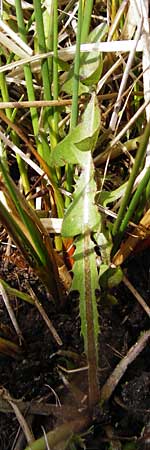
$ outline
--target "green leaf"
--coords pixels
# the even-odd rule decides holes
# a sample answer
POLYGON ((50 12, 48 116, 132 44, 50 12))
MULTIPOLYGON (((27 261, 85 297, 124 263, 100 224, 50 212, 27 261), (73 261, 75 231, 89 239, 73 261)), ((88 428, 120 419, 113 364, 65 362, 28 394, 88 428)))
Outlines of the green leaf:
POLYGON ((103 224, 103 221, 101 221, 101 232, 98 232, 94 237, 98 246, 100 250, 103 266, 104 264, 108 266, 109 266, 111 259, 112 241, 111 233, 110 233, 109 229, 106 228, 106 225, 103 224))
POLYGON ((91 54, 88 54, 88 56, 86 60, 86 65, 85 63, 81 71, 82 83, 84 82, 84 90, 86 86, 91 86, 98 83, 98 82, 101 77, 103 66, 103 59, 102 54, 97 52, 93 52, 91 56, 91 54))
MULTIPOLYGON (((89 92, 89 87, 97 83, 100 79, 103 67, 103 54, 98 51, 92 52, 86 52, 81 55, 80 64, 80 72, 79 89, 78 96, 89 92)), ((102 41, 106 35, 107 31, 107 24, 101 24, 93 30, 88 37, 87 43, 96 43, 102 41)), ((72 66, 70 70, 66 76, 66 80, 61 87, 61 91, 63 91, 72 96, 73 92, 73 70, 72 66)))
POLYGON ((104 190, 100 193, 98 193, 97 198, 98 201, 96 202, 106 207, 107 207, 107 205, 112 203, 116 201, 122 197, 124 196, 125 191, 127 184, 127 182, 125 182, 118 188, 112 191, 104 191, 104 190))
POLYGON ((81 330, 84 340, 84 345, 87 356, 88 363, 89 393, 89 404, 97 404, 99 393, 97 377, 98 351, 98 339, 99 329, 97 305, 95 291, 99 288, 97 267, 96 264, 96 256, 94 250, 94 244, 91 240, 89 232, 86 234, 78 238, 76 242, 76 250, 74 256, 75 261, 73 269, 74 276, 72 286, 72 290, 77 290, 80 294, 80 308, 81 330))
MULTIPOLYGON (((80 74, 82 82, 86 84, 87 85, 91 85, 96 84, 99 80, 100 79, 103 67, 103 57, 102 53, 94 51, 88 53, 84 53, 81 58, 81 63, 80 74)), ((93 30, 90 34, 87 40, 87 43, 94 43, 102 41, 102 40, 105 36, 107 31, 107 25, 105 24, 101 24, 93 30)))
POLYGON ((107 302, 112 305, 117 305, 118 304, 118 300, 117 299, 114 295, 107 293, 105 299, 106 297, 107 302))
POLYGON ((120 267, 112 268, 106 265, 107 264, 102 264, 100 268, 100 285, 103 289, 108 290, 106 289, 111 289, 117 286, 121 282, 123 278, 123 274, 121 269, 120 267))
MULTIPOLYGON (((63 83, 61 87, 60 92, 64 92, 71 96, 73 95, 73 82, 74 84, 73 75, 73 69, 71 73, 69 73, 69 78, 63 83)), ((80 81, 79 80, 78 96, 81 96, 82 94, 89 93, 89 88, 80 81)))
POLYGON ((57 166, 63 166, 67 163, 72 164, 79 164, 83 167, 86 163, 87 157, 87 151, 94 151, 97 140, 100 127, 100 111, 97 102, 95 94, 93 94, 90 101, 87 106, 84 113, 82 118, 82 122, 72 131, 57 145, 53 151, 52 155, 52 159, 53 163, 57 166))
POLYGON ((62 228, 62 236, 68 236, 66 237, 74 236, 85 233, 88 230, 92 231, 96 231, 99 225, 100 221, 100 215, 95 204, 96 184, 94 180, 94 168, 92 160, 91 154, 89 151, 86 155, 86 164, 82 170, 79 180, 76 184, 76 188, 73 196, 73 200, 66 213, 63 221, 62 228))
POLYGON ((121 282, 123 278, 123 273, 120 267, 115 267, 117 268, 111 268, 110 270, 110 274, 108 278, 108 288, 111 289, 119 285, 121 282))
POLYGON ((124 445, 122 450, 138 450, 137 447, 137 443, 134 441, 130 441, 132 442, 127 443, 124 445))

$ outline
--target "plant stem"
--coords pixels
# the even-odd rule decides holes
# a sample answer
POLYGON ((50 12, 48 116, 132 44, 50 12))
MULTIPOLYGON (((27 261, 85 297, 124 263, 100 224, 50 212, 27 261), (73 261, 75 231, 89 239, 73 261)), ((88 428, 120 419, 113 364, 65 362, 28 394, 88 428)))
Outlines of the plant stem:
POLYGON ((67 15, 67 12, 71 11, 72 7, 74 4, 75 2, 76 4, 76 0, 70 0, 68 3, 61 12, 58 19, 58 26, 62 20, 65 19, 66 19, 67 15))
MULTIPOLYGON (((54 52, 53 69, 53 98, 54 100, 58 100, 58 2, 59 1, 55 0, 54 5, 54 18, 53 37, 53 48, 54 52)), ((57 143, 58 139, 58 108, 54 107, 53 109, 54 125, 54 135, 55 143, 54 148, 57 143)))
POLYGON ((82 26, 81 39, 81 43, 85 43, 87 39, 89 32, 91 17, 93 6, 93 0, 86 0, 85 6, 84 9, 84 14, 82 26))
MULTIPOLYGON (((32 120, 32 124, 37 147, 38 152, 47 163, 49 163, 49 145, 47 139, 46 133, 41 134, 41 142, 38 137, 39 135, 39 123, 37 109, 32 107, 30 110, 32 120)), ((34 0, 35 18, 36 22, 38 39, 39 47, 41 52, 46 52, 46 48, 44 30, 42 13, 41 6, 41 2, 38 0, 34 0)), ((42 75, 44 91, 44 96, 45 100, 52 100, 51 91, 51 85, 49 73, 49 68, 47 59, 42 61, 41 66, 42 75)), ((35 101, 35 94, 33 85, 32 74, 31 69, 29 64, 24 65, 24 71, 27 89, 28 99, 30 101, 35 101)), ((16 11, 18 26, 22 40, 27 43, 27 38, 22 9, 21 4, 21 0, 16 0, 16 11)), ((53 144, 53 133, 52 112, 52 108, 47 108, 45 112, 45 117, 48 116, 48 121, 50 128, 50 140, 53 144)), ((56 172, 51 168, 51 173, 55 186, 57 183, 57 179, 56 172)), ((58 211, 58 216, 62 217, 62 213, 60 214, 60 210, 59 205, 56 204, 58 211)), ((59 192, 59 196, 62 204, 61 194, 59 192)))
MULTIPOLYGON (((18 25, 19 33, 22 40, 26 43, 27 43, 26 29, 25 27, 22 8, 21 4, 21 0, 16 0, 15 4, 16 8, 16 13, 18 25)), ((31 106, 30 111, 31 117, 34 134, 38 151, 38 152, 41 156, 43 155, 43 151, 41 143, 40 143, 38 138, 39 130, 39 125, 37 109, 32 107, 31 106)), ((25 64, 24 67, 24 72, 27 90, 28 100, 30 101, 34 101, 35 99, 35 94, 33 85, 32 74, 31 69, 29 64, 25 64)))
MULTIPOLYGON (((48 8, 48 25, 47 42, 47 50, 48 52, 53 51, 53 24, 54 20, 53 7, 53 3, 50 3, 50 6, 48 8)), ((53 58, 52 56, 48 58, 49 75, 50 81, 52 84, 53 72, 53 58)))
MULTIPOLYGON (((76 127, 78 118, 78 95, 79 81, 80 59, 80 46, 81 40, 82 18, 82 0, 79 0, 78 15, 78 27, 77 31, 76 48, 75 58, 74 65, 73 89, 72 102, 71 114, 70 125, 70 131, 74 128, 76 127)), ((74 168, 69 163, 66 167, 66 189, 70 192, 72 192, 74 168)), ((65 206, 68 207, 70 203, 70 199, 67 197, 66 199, 65 206)))
MULTIPOLYGON (((118 2, 118 0, 116 3, 116 0, 112 0, 111 13, 111 24, 113 24, 113 22, 114 22, 118 7, 119 7, 118 2)), ((118 38, 118 34, 116 30, 115 33, 113 35, 113 40, 114 40, 118 38)))
MULTIPOLYGON (((23 187, 25 194, 30 191, 30 186, 28 178, 26 166, 24 162, 20 156, 18 155, 16 155, 19 171, 22 182, 23 187)), ((9 95, 7 87, 6 79, 5 78, 5 74, 1 73, 0 74, 0 87, 3 101, 5 102, 9 102, 9 95)), ((14 118, 11 109, 7 108, 6 107, 5 111, 7 118, 13 122, 14 120, 14 118)), ((18 146, 19 144, 19 140, 17 135, 13 130, 11 133, 12 140, 14 144, 18 146)), ((33 202, 31 200, 31 206, 33 206, 33 202)), ((1 57, 0 59, 0 67, 1 65, 1 57)))
MULTIPOLYGON (((47 50, 45 41, 45 37, 43 19, 41 4, 41 0, 33 0, 35 15, 36 26, 37 34, 39 49, 41 53, 45 53, 47 50)), ((47 58, 41 61, 41 71, 43 83, 44 95, 44 99, 47 100, 52 100, 51 89, 51 79, 50 81, 48 62, 47 58)), ((49 126, 50 131, 50 135, 53 128, 52 123, 52 110, 51 108, 47 108, 45 116, 45 119, 49 126)))
MULTIPOLYGON (((117 245, 119 245, 121 241, 123 235, 132 216, 139 201, 140 197, 142 193, 146 187, 150 179, 150 168, 148 168, 145 175, 141 181, 135 193, 134 194, 132 199, 129 205, 129 207, 124 217, 120 226, 119 234, 117 236, 117 245)), ((144 203, 142 206, 143 206, 144 209, 144 203)))
POLYGON ((73 89, 72 104, 71 115, 70 128, 71 130, 76 127, 77 123, 78 115, 78 96, 79 80, 80 60, 80 48, 81 38, 82 18, 82 0, 79 0, 78 15, 78 27, 77 31, 76 48, 75 58, 74 65, 74 70, 73 85, 73 89))
MULTIPOLYGON (((77 416, 77 419, 70 421, 67 422, 51 431, 50 431, 46 434, 47 438, 47 441, 51 449, 57 446, 57 447, 62 448, 63 446, 64 441, 68 441, 69 437, 70 437, 75 433, 79 432, 84 428, 86 428, 89 424, 89 418, 85 415, 79 415, 81 416, 77 416)), ((43 436, 35 441, 31 444, 24 449, 26 450, 46 450, 47 446, 45 438, 45 436, 43 436)))
POLYGON ((125 215, 127 204, 128 206, 129 200, 131 195, 134 182, 138 173, 144 157, 150 134, 150 126, 149 122, 146 126, 139 148, 137 152, 133 168, 129 178, 127 186, 124 197, 121 204, 117 217, 117 218, 114 224, 112 232, 115 237, 120 230, 120 227, 125 215))

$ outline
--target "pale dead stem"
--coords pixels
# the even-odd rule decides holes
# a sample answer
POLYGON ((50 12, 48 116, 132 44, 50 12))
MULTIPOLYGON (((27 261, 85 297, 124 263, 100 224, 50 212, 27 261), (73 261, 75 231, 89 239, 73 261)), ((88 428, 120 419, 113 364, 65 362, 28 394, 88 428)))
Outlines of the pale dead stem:
POLYGON ((57 345, 61 346, 63 343, 61 339, 53 325, 51 321, 47 315, 42 305, 39 301, 35 293, 29 284, 30 283, 26 283, 31 297, 32 298, 34 303, 43 319, 47 326, 50 332, 53 337, 54 340, 56 341, 57 345))
POLYGON ((9 298, 5 289, 2 283, 0 281, 0 293, 2 297, 6 308, 12 323, 15 330, 17 334, 19 341, 20 345, 24 340, 23 336, 17 321, 12 307, 10 303, 9 298))
POLYGON ((45 218, 41 219, 41 221, 43 225, 46 229, 48 233, 51 233, 60 234, 61 232, 62 225, 63 219, 55 218, 45 218))
MULTIPOLYGON (((49 444, 50 449, 53 449, 57 447, 62 448, 64 443, 76 433, 78 433, 82 430, 86 428, 90 425, 90 421, 89 417, 85 415, 86 416, 77 416, 77 418, 73 420, 67 422, 63 424, 51 431, 46 434, 48 444, 49 444)), ((27 450, 34 450, 41 449, 39 448, 45 449, 45 437, 43 436, 34 442, 24 449, 27 450)))
POLYGON ((126 87, 127 82, 128 78, 132 63, 133 62, 136 51, 137 46, 141 35, 143 20, 141 19, 137 29, 134 41, 134 46, 131 51, 129 55, 128 59, 122 79, 119 90, 117 99, 115 103, 114 109, 110 122, 110 128, 113 132, 115 130, 119 112, 121 106, 122 96, 123 93, 126 87))
MULTIPOLYGON (((132 42, 134 42, 134 45, 131 50, 122 80, 112 116, 110 123, 110 129, 115 130, 119 110, 121 105, 122 95, 124 91, 133 58, 138 48, 138 42, 143 42, 142 54, 143 70, 144 98, 144 103, 134 116, 133 116, 129 122, 114 139, 113 138, 107 149, 103 154, 98 155, 95 159, 95 164, 103 163, 107 160, 108 162, 116 145, 123 136, 128 130, 135 122, 142 112, 145 110, 146 112, 147 121, 150 121, 150 56, 149 43, 150 35, 148 15, 149 2, 147 1, 141 0, 137 2, 137 0, 131 0, 128 11, 122 34, 123 38, 128 38, 132 42), (137 31, 135 37, 136 38, 132 41, 131 40, 137 26, 137 31)), ((146 167, 149 167, 150 159, 150 144, 148 144, 147 149, 147 155, 146 160, 145 167, 139 175, 136 180, 136 187, 143 177, 145 173, 146 167)), ((116 16, 116 24, 121 12, 122 8, 124 8, 128 2, 124 1, 122 4, 116 16)), ((115 22, 112 27, 112 29, 109 33, 109 39, 112 37, 115 30, 115 22)), ((100 88, 103 85, 102 80, 100 80, 98 84, 100 88)), ((117 61, 114 66, 119 66, 119 61, 117 61)), ((107 80, 108 73, 104 76, 107 80)), ((110 70, 113 70, 113 66, 110 70)))
MULTIPOLYGON (((143 67, 143 83, 144 97, 145 101, 150 99, 150 48, 149 41, 150 37, 149 16, 149 0, 140 0, 140 3, 141 13, 143 17, 143 32, 142 36, 143 44, 142 61, 143 67)), ((149 142, 147 146, 146 156, 145 167, 149 167, 150 163, 150 139, 149 142)), ((146 111, 146 116, 147 122, 150 122, 150 104, 148 104, 145 111, 146 111)))
MULTIPOLYGON (((129 350, 126 356, 121 360, 105 383, 101 390, 101 404, 109 400, 128 367, 137 357, 141 353, 145 347, 147 343, 150 338, 150 330, 146 331, 138 340, 129 350)), ((80 431, 89 424, 89 417, 85 415, 86 416, 79 415, 77 419, 73 421, 68 422, 56 429, 47 433, 48 442, 52 447, 56 444, 59 434, 59 442, 61 442, 62 438, 65 439, 71 434, 69 433, 80 431)), ((23 428, 26 424, 25 420, 21 414, 20 409, 24 410, 25 404, 27 407, 27 403, 17 401, 17 403, 10 397, 8 393, 2 389, 0 393, 2 397, 2 401, 0 398, 0 409, 2 403, 2 408, 5 412, 9 410, 7 407, 5 400, 9 402, 15 413, 19 421, 19 422, 25 433, 28 432, 23 428)), ((53 411, 54 415, 56 412, 61 413, 65 407, 59 407, 55 405, 53 411)), ((36 407, 31 403, 30 408, 30 413, 37 411, 36 407)), ((51 410, 52 405, 46 405, 47 412, 51 410)), ((33 449, 35 444, 30 444, 33 449)), ((29 433, 28 439, 32 437, 29 433)), ((37 408, 41 407, 40 403, 37 408)), ((40 438, 40 441, 44 439, 45 438, 40 438)), ((30 446, 25 449, 29 450, 30 446)), ((34 402, 35 406, 38 403, 34 402)), ((72 407, 70 411, 72 414, 72 407)))
MULTIPOLYGON (((49 100, 44 100, 24 101, 16 101, 0 102, 0 109, 13 108, 18 108, 16 109, 24 108, 28 108, 33 107, 37 108, 41 107, 56 106, 60 107, 61 106, 68 106, 72 105, 72 100, 71 98, 69 99, 49 100)), ((116 92, 111 92, 113 93, 102 94, 97 96, 98 100, 102 101, 103 100, 107 100, 115 98, 117 96, 116 92)), ((87 103, 87 98, 82 97, 78 99, 78 103, 80 104, 87 103)), ((117 66, 121 64, 123 60, 119 60, 118 62, 117 60, 117 66)), ((107 79, 108 77, 108 73, 110 77, 112 71, 112 67, 110 72, 110 74, 108 70, 107 75, 107 79)), ((136 95, 138 95, 138 93, 141 97, 143 94, 142 92, 137 92, 136 95)))
POLYGON ((150 310, 149 306, 148 306, 143 298, 134 287, 125 275, 123 277, 123 281, 124 283, 132 293, 144 310, 150 319, 150 310))
POLYGON ((148 209, 145 214, 142 218, 139 223, 135 228, 132 233, 125 242, 122 243, 120 248, 113 258, 112 263, 116 266, 123 264, 123 263, 133 251, 139 242, 140 242, 144 239, 145 239, 149 236, 150 226, 150 209, 148 209))
POLYGON ((109 29, 108 38, 108 42, 110 42, 116 30, 120 20, 125 10, 125 9, 129 2, 129 0, 123 0, 121 3, 121 4, 117 12, 112 24, 109 29))
POLYGON ((47 180, 47 178, 45 174, 44 176, 44 171, 33 161, 32 161, 30 157, 17 147, 10 139, 6 137, 5 133, 3 133, 0 129, 0 138, 4 143, 7 146, 17 155, 19 155, 28 165, 29 166, 37 173, 39 174, 37 175, 43 176, 43 174, 45 179, 45 176, 47 180))
MULTIPOLYGON (((77 412, 77 408, 73 406, 67 405, 61 405, 50 403, 45 403, 44 401, 40 400, 40 402, 35 400, 29 401, 25 401, 18 399, 14 399, 13 397, 12 401, 16 404, 17 404, 21 412, 24 414, 27 410, 29 414, 44 416, 47 416, 52 415, 59 418, 61 417, 66 419, 66 420, 70 418, 70 416, 75 417, 76 417, 77 412)), ((13 413, 12 406, 8 404, 7 400, 8 399, 3 397, 3 387, 0 391, 0 412, 7 413, 13 413)))
MULTIPOLYGON (((23 51, 23 55, 26 56, 26 55, 31 56, 33 55, 33 51, 32 51, 31 47, 30 47, 19 37, 17 33, 14 32, 12 28, 10 28, 0 17, 0 27, 3 31, 2 35, 3 45, 5 45, 5 40, 6 34, 11 39, 12 47, 13 45, 13 40, 16 45, 17 45, 18 51, 23 51)), ((0 41, 1 39, 1 34, 0 36, 0 41)), ((15 51, 14 52, 15 54, 15 51)), ((21 54, 22 56, 22 53, 21 54)))
POLYGON ((101 403, 108 401, 115 389, 128 367, 137 357, 142 351, 145 347, 147 343, 150 338, 150 330, 149 330, 142 334, 142 335, 138 340, 129 350, 126 356, 121 360, 105 383, 101 390, 101 403))
MULTIPOLYGON (((126 29, 124 35, 126 37, 131 38, 135 28, 138 27, 139 21, 142 20, 143 24, 141 36, 141 40, 143 43, 142 57, 143 75, 143 80, 144 100, 146 101, 150 99, 150 49, 149 42, 150 38, 149 15, 149 0, 131 0, 126 21, 126 29)), ((146 167, 149 167, 150 159, 150 141, 147 147, 146 167)), ((150 120, 150 107, 149 101, 145 109, 147 121, 148 123, 150 120)), ((140 182, 141 176, 139 180, 140 182)))
POLYGON ((96 165, 104 163, 107 159, 109 155, 113 152, 113 147, 117 146, 116 145, 124 135, 136 121, 144 111, 149 104, 150 102, 150 98, 146 100, 136 112, 134 115, 125 126, 111 142, 108 147, 106 151, 101 155, 101 154, 96 157, 94 161, 95 163, 96 161, 96 165))
MULTIPOLYGON (((21 58, 26 58, 26 56, 28 53, 26 52, 19 46, 14 42, 13 41, 11 38, 7 37, 4 33, 0 31, 0 40, 1 44, 7 48, 16 55, 20 57, 21 58)), ((31 55, 31 52, 30 53, 31 55)))
POLYGON ((0 391, 0 411, 7 412, 14 412, 25 435, 29 445, 28 450, 34 448, 34 442, 37 446, 37 442, 40 442, 43 449, 42 443, 46 440, 44 436, 38 440, 34 441, 34 437, 32 432, 29 427, 22 413, 28 410, 28 414, 52 415, 64 419, 69 420, 68 421, 51 431, 46 434, 47 441, 50 447, 50 448, 54 448, 56 444, 68 439, 73 433, 80 432, 84 428, 88 427, 90 420, 87 414, 83 415, 79 413, 78 409, 71 406, 58 406, 50 404, 40 403, 34 401, 32 402, 25 402, 18 400, 12 398, 8 392, 3 387, 0 391), (72 417, 72 421, 69 421, 70 417, 72 417))
MULTIPOLYGON (((134 49, 134 40, 125 40, 123 41, 118 41, 104 42, 84 44, 81 45, 80 48, 81 53, 95 52, 112 53, 117 52, 126 53, 130 52, 133 47, 134 49)), ((0 73, 9 71, 10 70, 15 69, 20 66, 24 66, 24 64, 31 63, 53 56, 54 56, 54 52, 45 52, 47 53, 37 54, 33 56, 24 58, 19 61, 16 61, 6 65, 1 66, 0 69, 0 73)), ((58 50, 58 57, 63 60, 66 61, 72 60, 74 57, 76 49, 76 45, 74 45, 64 49, 58 50)), ((142 40, 139 40, 136 50, 138 52, 144 51, 143 50, 143 44, 142 40)))
POLYGON ((17 404, 13 399, 5 388, 1 388, 3 389, 0 389, 0 396, 9 403, 13 410, 20 425, 25 435, 27 441, 29 445, 35 440, 32 432, 28 425, 17 404))

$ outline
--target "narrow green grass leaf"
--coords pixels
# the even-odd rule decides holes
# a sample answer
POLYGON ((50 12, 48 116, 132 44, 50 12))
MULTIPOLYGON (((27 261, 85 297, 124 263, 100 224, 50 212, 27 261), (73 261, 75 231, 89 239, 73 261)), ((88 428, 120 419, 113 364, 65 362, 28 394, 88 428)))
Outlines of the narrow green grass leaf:
POLYGON ((13 239, 19 249, 20 249, 26 260, 36 271, 37 267, 41 265, 41 262, 38 256, 33 247, 17 223, 13 218, 13 217, 7 210, 1 201, 0 202, 0 221, 4 226, 13 239))
MULTIPOLYGON (((134 212, 140 201, 141 196, 142 194, 145 190, 148 183, 150 179, 150 169, 149 166, 143 178, 140 182, 131 200, 127 211, 124 217, 120 226, 120 231, 121 235, 126 229, 129 222, 132 217, 134 212)), ((142 206, 144 209, 144 204, 142 206)), ((145 200, 146 202, 146 197, 145 200)), ((143 201, 142 203, 144 203, 143 201)))
POLYGON ((145 153, 146 155, 146 150, 150 135, 150 123, 147 123, 146 127, 141 140, 139 148, 137 152, 133 168, 132 169, 127 185, 125 193, 123 198, 121 204, 117 217, 117 218, 113 226, 113 235, 117 237, 118 233, 119 233, 122 221, 126 212, 126 209, 129 203, 131 195, 134 182, 137 176, 142 165, 142 163, 145 153))
MULTIPOLYGON (((42 5, 40 0, 33 0, 33 2, 35 14, 36 30, 39 49, 40 54, 41 53, 46 53, 47 49, 46 46, 45 33, 43 20, 43 16, 42 5)), ((41 61, 41 72, 43 84, 43 91, 44 99, 47 100, 51 100, 52 98, 51 87, 52 82, 51 75, 52 75, 49 71, 48 59, 46 58, 41 61)), ((49 125, 50 135, 51 145, 53 148, 53 121, 52 108, 46 108, 46 109, 44 113, 44 122, 45 126, 49 125)), ((55 135, 54 137, 54 147, 55 145, 55 135)))
POLYGON ((82 19, 82 0, 79 0, 78 7, 78 24, 77 28, 76 45, 76 49, 74 63, 73 80, 73 84, 72 103, 71 113, 70 124, 70 130, 71 130, 76 127, 76 126, 78 122, 78 95, 79 81, 80 61, 80 47, 81 39, 82 19))
POLYGON ((26 302, 31 304, 34 305, 34 302, 31 296, 14 288, 13 288, 7 283, 2 279, 0 277, 0 282, 4 287, 8 293, 9 294, 16 297, 22 299, 20 300, 26 301, 26 302))
POLYGON ((28 204, 26 200, 19 191, 4 167, 0 162, 0 166, 5 183, 1 182, 1 189, 4 193, 8 204, 10 207, 10 212, 1 204, 0 217, 1 221, 11 236, 29 264, 36 272, 36 273, 41 279, 55 299, 59 299, 62 295, 60 287, 58 269, 52 244, 49 236, 36 213, 28 204))
MULTIPOLYGON (((27 31, 25 25, 21 0, 16 0, 15 3, 17 20, 19 33, 23 42, 27 43, 27 31)), ((38 152, 43 156, 44 150, 45 152, 45 146, 44 149, 43 149, 40 141, 38 137, 39 133, 39 122, 38 113, 36 108, 31 107, 30 110, 31 117, 33 129, 37 147, 38 152)), ((28 100, 30 101, 34 101, 35 99, 35 93, 33 83, 32 73, 31 68, 29 64, 24 64, 24 72, 26 84, 28 100)))
POLYGON ((2 173, 5 185, 8 190, 10 197, 14 203, 15 206, 22 221, 26 227, 30 236, 32 244, 36 250, 37 253, 43 265, 46 265, 46 261, 45 250, 42 239, 40 233, 31 216, 30 212, 30 208, 29 207, 27 212, 27 208, 24 208, 25 200, 24 202, 23 197, 19 192, 8 173, 1 161, 0 163, 0 169, 2 173))
POLYGON ((82 28, 81 43, 86 42, 88 36, 90 25, 92 12, 93 6, 93 0, 86 0, 88 1, 84 2, 84 14, 82 28))
MULTIPOLYGON (((34 247, 28 238, 28 230, 26 227, 23 232, 22 225, 19 221, 14 219, 12 211, 10 214, 1 201, 0 202, 0 221, 8 232, 8 233, 12 238, 18 248, 22 253, 25 259, 48 289, 53 298, 58 301, 62 297, 62 293, 60 289, 58 270, 52 245, 48 236, 43 227, 43 245, 45 254, 44 255, 45 264, 44 265, 34 247)), ((35 226, 35 231, 34 238, 36 241, 36 232, 38 233, 38 227, 35 226)), ((41 236, 42 239, 42 233, 41 236)))

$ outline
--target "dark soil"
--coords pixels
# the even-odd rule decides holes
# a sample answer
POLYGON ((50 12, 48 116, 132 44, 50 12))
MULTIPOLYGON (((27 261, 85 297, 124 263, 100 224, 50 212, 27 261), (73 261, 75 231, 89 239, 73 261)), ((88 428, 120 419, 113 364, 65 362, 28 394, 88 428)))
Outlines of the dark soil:
MULTIPOLYGON (((74 298, 68 298, 65 307, 60 310, 51 302, 45 290, 39 281, 23 263, 21 269, 16 263, 16 254, 6 263, 3 251, 0 266, 0 276, 13 287, 26 291, 26 280, 28 280, 33 289, 63 341, 63 345, 60 350, 51 335, 41 316, 35 307, 22 301, 13 299, 14 310, 25 341, 20 354, 16 357, 0 354, 0 374, 1 386, 8 390, 12 397, 26 401, 40 400, 47 403, 56 403, 55 392, 63 405, 74 406, 71 391, 64 386, 64 375, 86 394, 87 390, 86 371, 71 376, 61 370, 62 365, 67 369, 85 366, 86 362, 83 352, 83 342, 80 333, 80 325, 78 305, 78 300, 74 298)), ((148 450, 150 448, 149 439, 150 407, 150 351, 148 343, 145 348, 129 367, 115 390, 113 395, 103 411, 95 410, 92 430, 84 436, 84 442, 88 450, 100 450, 114 449, 119 450, 139 448, 148 450), (110 432, 114 432, 111 445, 110 432)), ((115 367, 128 350, 136 341, 142 332, 146 331, 149 327, 149 319, 145 312, 122 282, 114 293, 118 301, 116 305, 105 304, 104 300, 99 303, 99 309, 101 332, 99 339, 99 381, 102 386, 115 367)), ((130 280, 148 303, 150 294, 149 272, 150 266, 150 255, 148 249, 127 263, 126 271, 130 280)), ((20 449, 22 447, 15 447, 15 441, 19 426, 15 414, 0 412, 0 450, 20 449)), ((0 297, 0 336, 13 342, 18 343, 13 327, 3 303, 2 297, 0 297)), ((46 418, 41 416, 33 418, 32 426, 36 437, 41 436, 43 432, 42 425, 47 431, 57 424, 55 417, 46 418)), ((81 449, 82 444, 78 443, 76 448, 81 449)))

